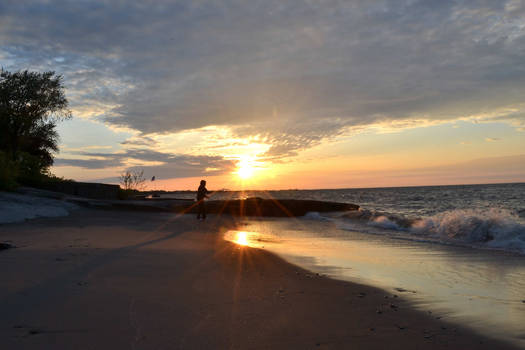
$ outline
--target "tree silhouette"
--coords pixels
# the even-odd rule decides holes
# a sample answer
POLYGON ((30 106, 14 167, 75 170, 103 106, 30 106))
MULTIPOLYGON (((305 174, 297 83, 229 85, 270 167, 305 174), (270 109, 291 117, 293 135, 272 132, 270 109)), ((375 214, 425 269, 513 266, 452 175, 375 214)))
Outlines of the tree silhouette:
POLYGON ((146 180, 144 176, 144 170, 128 170, 119 175, 120 183, 121 187, 125 190, 131 190, 140 191, 145 189, 146 185, 146 180))
POLYGON ((19 71, 12 73, 2 69, 0 73, 0 150, 5 152, 7 156, 21 168, 20 172, 46 172, 53 163, 53 153, 58 151, 58 134, 55 129, 57 122, 71 117, 71 112, 68 108, 68 101, 65 96, 61 75, 55 75, 54 71, 42 72, 19 71))

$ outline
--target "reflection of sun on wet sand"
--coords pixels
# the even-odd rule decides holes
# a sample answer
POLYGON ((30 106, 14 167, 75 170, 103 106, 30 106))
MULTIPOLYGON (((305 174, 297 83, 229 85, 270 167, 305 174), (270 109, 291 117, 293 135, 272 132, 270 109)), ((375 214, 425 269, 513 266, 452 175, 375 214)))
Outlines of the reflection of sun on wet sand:
POLYGON ((266 234, 262 234, 258 232, 253 232, 233 230, 228 230, 224 235, 224 239, 235 243, 240 245, 247 246, 254 248, 263 248, 265 244, 279 243, 282 241, 276 237, 266 234))
POLYGON ((366 286, 328 279, 301 269, 261 249, 254 249, 244 245, 265 237, 238 234, 238 245, 223 240, 223 232, 236 229, 234 218, 212 216, 207 223, 198 223, 193 216, 116 211, 107 212, 81 209, 68 217, 36 220, 17 225, 0 225, 0 241, 10 241, 18 248, 1 251, 0 258, 3 274, 0 284, 0 298, 2 305, 0 316, 0 335, 4 349, 38 348, 43 349, 120 349, 125 348, 148 349, 311 349, 318 348, 341 349, 501 349, 510 347, 448 324, 428 314, 414 311, 407 302, 384 291, 366 286))
POLYGON ((247 232, 239 231, 238 231, 236 235, 236 238, 234 242, 241 245, 248 245, 248 241, 247 237, 248 233, 247 232))

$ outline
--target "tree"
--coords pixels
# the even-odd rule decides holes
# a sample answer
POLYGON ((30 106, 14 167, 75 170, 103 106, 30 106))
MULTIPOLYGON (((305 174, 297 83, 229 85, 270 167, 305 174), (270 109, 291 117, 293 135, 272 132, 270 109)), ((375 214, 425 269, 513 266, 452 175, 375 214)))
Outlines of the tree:
POLYGON ((71 118, 71 112, 68 108, 68 101, 65 96, 61 75, 57 75, 52 71, 40 73, 38 72, 20 71, 12 73, 2 69, 0 73, 0 150, 20 166, 29 164, 40 173, 45 173, 53 163, 53 153, 58 151, 58 134, 55 129, 58 121, 71 118))
POLYGON ((130 171, 128 170, 120 175, 120 184, 124 190, 135 190, 139 191, 144 189, 146 185, 145 183, 146 181, 143 170, 136 170, 130 171))

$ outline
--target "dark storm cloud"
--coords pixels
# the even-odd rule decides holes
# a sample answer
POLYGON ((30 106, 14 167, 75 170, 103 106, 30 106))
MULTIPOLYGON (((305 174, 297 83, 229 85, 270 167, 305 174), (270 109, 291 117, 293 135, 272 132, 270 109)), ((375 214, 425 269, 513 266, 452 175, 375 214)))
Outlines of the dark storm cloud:
POLYGON ((104 153, 78 152, 75 154, 89 159, 55 159, 55 166, 75 166, 90 169, 100 169, 124 166, 128 161, 132 160, 135 164, 143 161, 146 165, 149 162, 157 162, 160 164, 133 166, 127 168, 131 169, 139 169, 144 170, 147 175, 152 174, 162 178, 171 178, 186 177, 206 175, 219 175, 233 170, 234 166, 234 162, 218 156, 196 156, 166 153, 143 149, 130 149, 120 153, 104 153))
MULTIPOLYGON (((0 41, 4 55, 13 67, 39 66, 55 67, 71 78, 71 90, 79 92, 76 101, 91 101, 115 106, 110 113, 101 113, 100 118, 111 124, 133 128, 144 133, 166 133, 212 125, 231 126, 241 135, 265 135, 274 143, 269 156, 293 155, 297 150, 314 145, 346 128, 408 119, 447 120, 482 113, 489 114, 501 108, 520 103, 525 93, 525 3, 519 0, 497 1, 305 1, 179 1, 131 2, 115 1, 8 1, 0 5, 0 41)), ((514 115, 514 123, 524 125, 524 114, 522 110, 514 115)))

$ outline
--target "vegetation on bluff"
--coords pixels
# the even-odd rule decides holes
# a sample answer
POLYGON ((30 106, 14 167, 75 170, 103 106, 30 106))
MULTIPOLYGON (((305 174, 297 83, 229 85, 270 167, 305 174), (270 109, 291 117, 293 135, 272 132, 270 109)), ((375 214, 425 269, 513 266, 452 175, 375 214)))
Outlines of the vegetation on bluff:
POLYGON ((56 128, 57 122, 71 118, 71 112, 68 107, 68 101, 65 95, 62 76, 56 75, 54 71, 42 72, 19 71, 12 73, 2 69, 0 73, 0 189, 13 189, 17 184, 36 185, 48 181, 61 181, 49 173, 49 169, 53 162, 54 155, 58 150, 59 137, 56 128))

